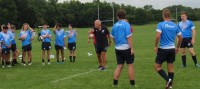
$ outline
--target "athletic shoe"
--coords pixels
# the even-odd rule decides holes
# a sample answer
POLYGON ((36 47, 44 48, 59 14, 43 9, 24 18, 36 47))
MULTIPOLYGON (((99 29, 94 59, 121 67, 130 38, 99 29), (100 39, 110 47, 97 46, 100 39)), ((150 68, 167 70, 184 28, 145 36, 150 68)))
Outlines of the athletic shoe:
POLYGON ((5 68, 4 64, 2 67, 3 68, 5 68))
POLYGON ((200 65, 198 64, 194 65, 198 68, 200 68, 200 65))
POLYGON ((172 79, 168 79, 170 80, 166 83, 166 89, 169 89, 170 85, 171 82, 172 84, 172 79))
POLYGON ((173 89, 172 86, 169 86, 169 89, 173 89))
POLYGON ((48 66, 49 65, 52 63, 48 62, 48 66))
POLYGON ((133 88, 138 88, 138 86, 136 85, 131 85, 131 88, 135 89, 133 88))
POLYGON ((105 67, 101 67, 101 71, 104 71, 106 68, 105 67))
POLYGON ((26 66, 26 64, 24 63, 21 64, 24 66, 26 66))
POLYGON ((102 68, 102 66, 100 66, 99 65, 98 70, 101 70, 102 68))
POLYGON ((182 65, 181 66, 182 68, 186 68, 186 66, 182 65))
POLYGON ((57 64, 60 64, 60 62, 57 62, 57 64))
POLYGON ((33 64, 31 62, 27 64, 30 66, 33 64))
POLYGON ((62 64, 65 64, 65 62, 62 62, 62 64))
POLYGON ((42 65, 45 65, 45 63, 42 63, 42 65))

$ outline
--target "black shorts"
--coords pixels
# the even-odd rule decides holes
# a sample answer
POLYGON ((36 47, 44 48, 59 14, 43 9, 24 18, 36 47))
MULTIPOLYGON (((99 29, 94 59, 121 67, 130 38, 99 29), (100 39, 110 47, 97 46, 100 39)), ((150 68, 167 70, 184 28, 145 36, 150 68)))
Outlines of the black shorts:
POLYGON ((42 42, 42 50, 50 50, 51 48, 51 43, 49 42, 42 42))
POLYGON ((71 50, 76 50, 76 43, 68 43, 68 49, 71 50))
POLYGON ((2 50, 2 54, 9 54, 10 53, 10 49, 8 48, 3 48, 2 50))
POLYGON ((22 51, 31 51, 32 49, 32 48, 31 44, 27 44, 29 45, 22 46, 22 51))
POLYGON ((117 60, 117 64, 124 64, 126 60, 127 65, 128 64, 130 64, 134 63, 134 61, 135 55, 133 55, 135 54, 131 55, 131 49, 123 50, 119 50, 115 49, 117 60))
POLYGON ((65 48, 63 46, 55 45, 55 49, 58 50, 63 50, 65 48))
POLYGON ((175 50, 176 49, 160 49, 159 47, 158 51, 155 63, 160 64, 161 64, 166 61, 168 62, 166 63, 173 63, 175 60, 176 55, 175 50))
POLYGON ((188 38, 183 38, 180 48, 186 48, 187 47, 188 48, 192 48, 193 46, 193 44, 191 42, 192 38, 190 37, 188 38))
POLYGON ((11 48, 9 49, 13 51, 12 52, 16 51, 17 47, 16 49, 16 44, 12 44, 11 48))
POLYGON ((95 49, 97 54, 101 54, 101 52, 107 52, 107 48, 109 47, 105 46, 107 47, 100 47, 96 46, 95 49))

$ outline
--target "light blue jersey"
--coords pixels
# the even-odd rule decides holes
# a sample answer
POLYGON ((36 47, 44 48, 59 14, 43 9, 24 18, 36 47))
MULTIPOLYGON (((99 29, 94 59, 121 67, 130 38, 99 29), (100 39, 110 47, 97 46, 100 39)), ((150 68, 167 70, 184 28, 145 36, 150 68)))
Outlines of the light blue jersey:
MULTIPOLYGON (((52 34, 50 30, 48 29, 45 30, 44 28, 42 31, 41 29, 41 36, 46 36, 47 35, 52 36, 52 34)), ((51 39, 49 38, 45 38, 44 37, 43 42, 51 42, 51 39)))
POLYGON ((75 43, 76 42, 76 38, 77 34, 76 31, 72 30, 71 31, 67 31, 66 34, 66 36, 70 36, 68 38, 68 43, 75 43))
POLYGON ((192 21, 187 20, 186 22, 181 21, 180 23, 179 21, 178 28, 181 30, 183 38, 187 38, 192 37, 192 30, 196 28, 195 27, 192 21))
POLYGON ((125 50, 130 48, 129 44, 128 46, 128 42, 127 38, 131 36, 132 36, 130 24, 127 22, 123 20, 121 20, 116 23, 114 25, 111 32, 111 37, 113 37, 115 42, 115 46, 116 44, 115 48, 119 50, 125 50))
POLYGON ((8 29, 7 32, 7 33, 11 35, 13 40, 12 39, 12 44, 16 44, 15 37, 15 33, 12 32, 12 29, 8 29))
POLYGON ((66 36, 65 33, 64 29, 60 29, 62 30, 57 30, 54 32, 56 37, 55 38, 55 45, 62 46, 64 47, 64 40, 66 36))
POLYGON ((181 35, 181 32, 178 28, 176 24, 171 21, 164 21, 159 23, 156 31, 161 33, 160 44, 160 48, 164 49, 168 49, 175 48, 175 42, 174 44, 175 40, 175 39, 177 35, 181 35))
MULTIPOLYGON (((12 37, 9 33, 5 33, 1 32, 1 41, 5 43, 6 45, 10 45, 12 42, 12 37)), ((8 48, 6 46, 2 44, 2 48, 5 49, 3 48, 8 48)))
POLYGON ((28 45, 31 44, 32 34, 32 32, 30 30, 24 31, 22 29, 18 37, 19 38, 23 36, 26 38, 23 40, 22 41, 22 46, 28 45))

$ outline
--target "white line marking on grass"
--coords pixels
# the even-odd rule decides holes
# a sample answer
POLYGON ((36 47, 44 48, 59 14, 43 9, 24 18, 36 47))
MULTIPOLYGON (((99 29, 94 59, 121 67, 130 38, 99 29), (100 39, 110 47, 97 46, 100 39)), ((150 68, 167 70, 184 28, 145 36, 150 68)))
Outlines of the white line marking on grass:
MULTIPOLYGON (((71 76, 60 79, 53 81, 50 82, 54 83, 65 80, 76 77, 78 76, 87 74, 95 71, 100 71, 97 69, 93 69, 95 70, 89 70, 91 71, 81 73, 71 76)), ((108 67, 107 66, 107 68, 108 68, 108 67)), ((106 70, 105 69, 105 71, 106 71, 106 70)))

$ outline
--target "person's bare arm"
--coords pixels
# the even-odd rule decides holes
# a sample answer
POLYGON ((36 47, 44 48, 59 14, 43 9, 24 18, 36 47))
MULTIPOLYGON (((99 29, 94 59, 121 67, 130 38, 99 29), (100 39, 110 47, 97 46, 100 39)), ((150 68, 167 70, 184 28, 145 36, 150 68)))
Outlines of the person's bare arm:
POLYGON ((194 46, 195 43, 196 35, 196 30, 194 29, 192 29, 192 38, 191 42, 194 46))
POLYGON ((157 53, 158 51, 158 44, 160 40, 161 33, 160 32, 156 32, 155 43, 154 51, 157 53))
POLYGON ((131 55, 135 53, 134 52, 132 41, 132 35, 127 38, 129 47, 130 47, 131 51, 131 55))
POLYGON ((177 41, 176 52, 177 54, 179 52, 179 48, 182 42, 182 38, 183 40, 182 35, 178 35, 177 37, 177 41))

